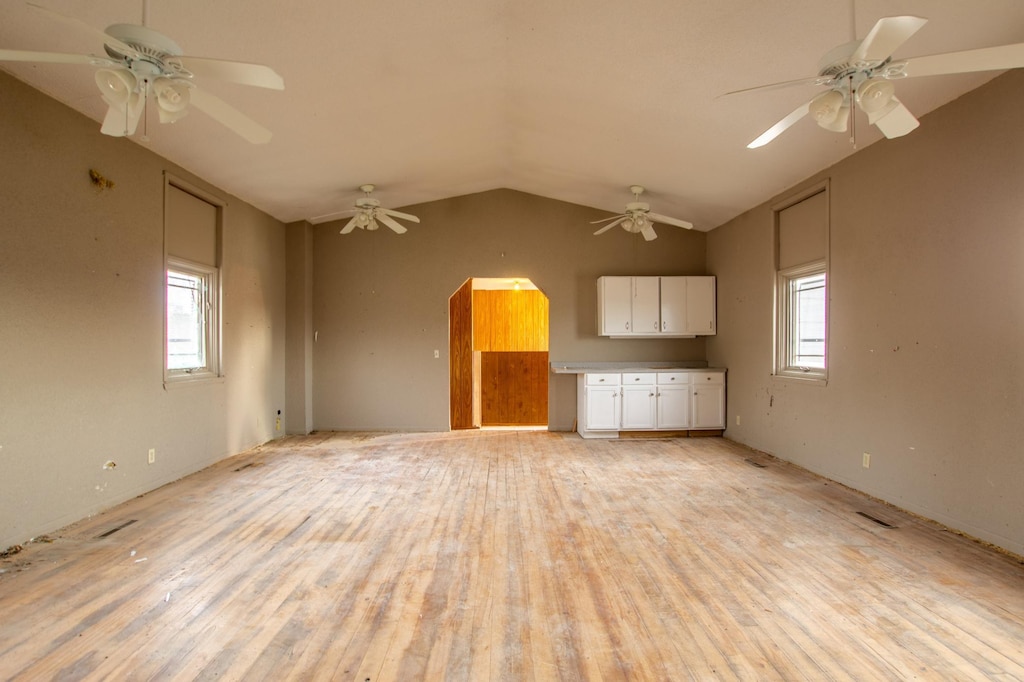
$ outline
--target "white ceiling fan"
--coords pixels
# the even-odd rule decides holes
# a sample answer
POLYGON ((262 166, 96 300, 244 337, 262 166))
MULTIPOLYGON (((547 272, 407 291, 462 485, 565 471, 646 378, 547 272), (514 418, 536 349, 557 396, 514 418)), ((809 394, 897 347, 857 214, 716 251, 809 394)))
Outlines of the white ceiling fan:
POLYGON ((148 0, 144 0, 142 25, 114 24, 100 31, 79 20, 31 3, 28 5, 49 18, 92 36, 104 48, 105 56, 0 49, 0 61, 76 64, 86 64, 99 67, 95 74, 95 80, 108 110, 100 131, 110 136, 129 136, 135 133, 151 92, 162 123, 175 122, 186 114, 190 104, 252 143, 260 144, 270 141, 271 132, 221 99, 196 86, 194 77, 209 77, 246 85, 278 90, 284 90, 284 80, 271 68, 263 65, 182 55, 182 50, 173 40, 147 27, 148 0))
POLYGON ((338 219, 355 211, 355 215, 351 218, 341 230, 339 234, 347 234, 353 231, 356 227, 371 231, 379 229, 381 222, 399 235, 407 232, 407 228, 395 220, 395 218, 415 223, 421 222, 417 216, 381 207, 379 200, 371 197, 371 193, 376 189, 374 184, 363 184, 359 189, 366 195, 355 200, 355 208, 311 218, 309 222, 314 225, 338 219))
POLYGON ((659 223, 689 229, 693 229, 693 224, 685 221, 672 218, 651 212, 649 204, 638 199, 645 192, 644 186, 632 185, 629 189, 634 196, 634 201, 627 203, 625 213, 609 218, 591 222, 596 225, 603 222, 612 221, 593 233, 599 235, 618 225, 622 226, 628 233, 641 233, 646 241, 652 241, 658 237, 653 228, 653 223, 659 223))
POLYGON ((829 89, 801 105, 748 144, 748 149, 766 145, 809 113, 822 128, 843 133, 855 122, 853 103, 868 116, 868 122, 874 125, 888 138, 904 136, 919 126, 918 120, 896 97, 893 81, 903 78, 1006 69, 1024 67, 1024 43, 896 60, 891 55, 926 23, 927 19, 914 16, 895 16, 881 18, 863 40, 843 44, 830 51, 821 59, 817 76, 750 88, 731 92, 726 95, 798 85, 825 85, 829 89))

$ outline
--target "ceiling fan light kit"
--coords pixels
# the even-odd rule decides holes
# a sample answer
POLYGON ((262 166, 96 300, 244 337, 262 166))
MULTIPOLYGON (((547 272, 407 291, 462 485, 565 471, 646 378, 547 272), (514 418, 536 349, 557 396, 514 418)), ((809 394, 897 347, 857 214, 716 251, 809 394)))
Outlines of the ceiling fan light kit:
POLYGON ((340 234, 349 234, 356 228, 372 231, 378 230, 382 224, 398 234, 403 234, 408 231, 406 227, 400 223, 396 219, 417 223, 421 222, 417 216, 382 207, 379 200, 370 196, 377 186, 371 184, 363 184, 359 188, 365 195, 355 200, 354 209, 317 216, 309 219, 310 223, 315 225, 338 219, 354 211, 355 215, 340 229, 340 234))
POLYGON ((896 96, 893 81, 909 77, 1007 69, 1024 67, 1024 43, 905 59, 894 60, 892 54, 927 23, 927 19, 914 16, 893 16, 880 19, 863 40, 846 43, 831 50, 820 60, 818 76, 729 92, 728 95, 800 85, 826 85, 829 89, 801 105, 748 144, 751 149, 766 145, 809 113, 822 129, 845 133, 853 119, 854 105, 867 115, 869 124, 875 125, 886 138, 896 138, 907 134, 919 126, 918 120, 896 96))
POLYGON ((645 192, 645 188, 639 185, 633 185, 628 188, 634 196, 634 201, 626 204, 625 213, 608 218, 592 222, 591 224, 609 223, 593 233, 598 236, 616 226, 621 226, 627 232, 642 235, 647 242, 658 238, 652 224, 659 223, 689 229, 693 228, 692 223, 650 212, 650 207, 648 203, 639 201, 639 196, 645 192))
MULTIPOLYGON (((181 119, 194 106, 251 143, 260 144, 271 140, 271 132, 222 100, 196 86, 193 78, 197 74, 250 86, 284 90, 283 78, 271 69, 263 65, 186 56, 176 42, 145 25, 113 24, 101 32, 72 17, 66 16, 29 2, 30 7, 44 14, 51 20, 62 23, 88 35, 102 44, 106 56, 68 54, 0 49, 0 61, 83 64, 99 67, 94 77, 102 98, 108 107, 101 129, 102 133, 113 136, 129 136, 134 134, 140 119, 144 116, 147 101, 151 92, 161 123, 172 123, 181 119)), ((144 0, 143 22, 148 15, 148 5, 144 0)))

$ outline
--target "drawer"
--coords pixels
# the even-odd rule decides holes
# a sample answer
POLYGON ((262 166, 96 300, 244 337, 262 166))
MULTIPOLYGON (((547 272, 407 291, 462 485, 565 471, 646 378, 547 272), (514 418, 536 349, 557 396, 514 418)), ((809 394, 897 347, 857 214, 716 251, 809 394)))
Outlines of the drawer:
POLYGON ((657 375, 657 383, 660 385, 686 385, 690 383, 689 373, 684 372, 659 372, 657 375))
POLYGON ((711 384, 724 385, 724 372, 692 372, 690 375, 693 385, 711 384))
POLYGON ((620 381, 620 374, 616 373, 587 373, 585 376, 585 382, 587 386, 600 385, 619 385, 620 381))
POLYGON ((642 373, 622 373, 622 386, 633 385, 654 385, 656 381, 656 373, 650 372, 646 372, 642 373))

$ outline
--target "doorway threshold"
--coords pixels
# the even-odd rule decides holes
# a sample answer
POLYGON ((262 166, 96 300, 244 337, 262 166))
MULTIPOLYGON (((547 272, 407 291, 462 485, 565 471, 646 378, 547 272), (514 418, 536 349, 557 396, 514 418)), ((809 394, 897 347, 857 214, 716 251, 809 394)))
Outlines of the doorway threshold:
POLYGON ((481 426, 479 430, 488 431, 548 431, 548 425, 508 425, 502 426, 481 426))

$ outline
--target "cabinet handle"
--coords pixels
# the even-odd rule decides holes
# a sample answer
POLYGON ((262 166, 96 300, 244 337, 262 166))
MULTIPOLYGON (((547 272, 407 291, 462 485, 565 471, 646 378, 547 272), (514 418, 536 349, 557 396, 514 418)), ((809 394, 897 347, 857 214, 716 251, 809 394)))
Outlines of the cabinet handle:
POLYGON ((630 323, 626 321, 625 326, 626 331, 629 331, 629 327, 630 323))
POLYGON ((653 392, 649 394, 649 397, 655 397, 655 392, 654 394, 653 392))

